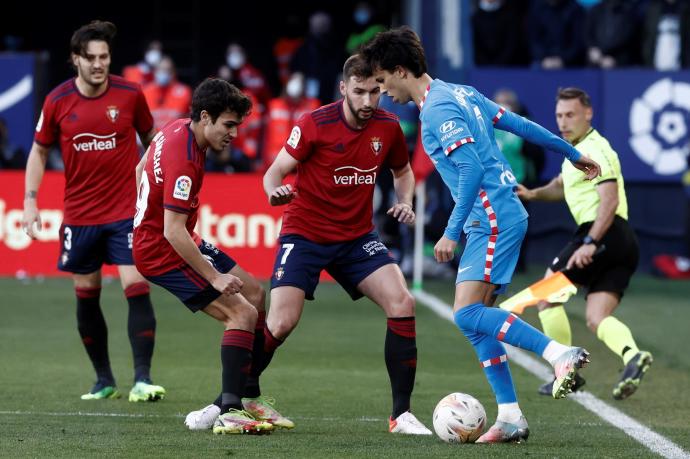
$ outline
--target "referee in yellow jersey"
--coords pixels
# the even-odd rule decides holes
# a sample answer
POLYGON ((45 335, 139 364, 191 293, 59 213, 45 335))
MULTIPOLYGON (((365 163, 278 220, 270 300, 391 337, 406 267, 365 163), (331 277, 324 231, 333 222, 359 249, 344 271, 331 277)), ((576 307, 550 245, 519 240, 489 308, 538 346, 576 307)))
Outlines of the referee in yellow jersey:
MULTIPOLYGON (((584 174, 573 167, 569 161, 563 161, 561 173, 545 186, 531 190, 519 184, 518 195, 525 200, 557 201, 565 199, 578 227, 572 238, 554 259, 545 276, 564 269, 564 274, 575 284, 586 288, 586 319, 588 327, 615 353, 621 357, 625 366, 618 381, 613 388, 613 397, 619 400, 627 398, 635 392, 653 360, 649 352, 639 350, 629 328, 612 314, 620 302, 638 263, 639 249, 636 237, 628 222, 628 208, 619 159, 607 140, 591 125, 593 114, 590 98, 585 91, 573 87, 559 90, 556 100, 556 118, 561 135, 581 153, 601 165, 602 175, 590 181, 584 179, 584 174), (601 251, 595 256, 598 246, 603 246, 601 251)), ((563 305, 542 302, 537 306, 544 333, 562 344, 571 345, 571 329, 563 305)), ((550 395, 552 382, 548 382, 539 388, 539 393, 550 395)), ((577 375, 574 391, 584 384, 584 379, 577 375)))

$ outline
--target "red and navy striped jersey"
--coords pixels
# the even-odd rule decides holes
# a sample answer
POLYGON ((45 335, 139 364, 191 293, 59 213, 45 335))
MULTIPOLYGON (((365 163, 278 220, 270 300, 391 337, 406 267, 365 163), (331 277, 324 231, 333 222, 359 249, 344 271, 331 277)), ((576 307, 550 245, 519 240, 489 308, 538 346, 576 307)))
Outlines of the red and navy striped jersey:
POLYGON ((110 75, 106 92, 92 99, 83 95, 78 90, 74 78, 64 82, 47 95, 36 127, 35 142, 44 146, 51 146, 58 141, 65 167, 64 223, 72 225, 98 225, 133 217, 136 196, 135 169, 140 157, 135 134, 147 134, 153 126, 153 120, 140 86, 117 76, 110 75))
POLYGON ((348 125, 343 115, 343 100, 319 108, 300 118, 284 146, 289 154, 299 161, 295 183, 296 197, 288 206, 284 214, 281 235, 296 234, 318 243, 342 242, 355 239, 373 230, 373 196, 376 179, 384 166, 393 169, 404 167, 410 159, 403 134, 396 116, 378 108, 362 129, 355 129, 348 125))
POLYGON ((154 138, 149 147, 146 162, 139 187, 134 225, 133 255, 137 268, 142 275, 151 276, 163 274, 184 264, 183 260, 164 237, 164 213, 165 209, 189 215, 185 227, 197 244, 201 242, 200 237, 193 231, 196 224, 199 204, 198 195, 201 189, 204 175, 205 151, 199 148, 190 127, 191 119, 178 119, 165 126, 154 138))

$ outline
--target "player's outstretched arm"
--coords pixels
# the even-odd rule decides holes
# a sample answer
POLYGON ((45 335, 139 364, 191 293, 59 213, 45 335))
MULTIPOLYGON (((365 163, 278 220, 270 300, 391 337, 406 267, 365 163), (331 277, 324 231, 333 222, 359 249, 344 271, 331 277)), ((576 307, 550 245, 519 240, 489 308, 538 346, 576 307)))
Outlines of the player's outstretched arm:
POLYGON ((43 228, 37 204, 37 194, 44 175, 49 152, 48 148, 39 144, 34 142, 28 157, 25 174, 25 185, 24 208, 22 222, 22 226, 24 230, 32 239, 36 237, 35 231, 39 231, 43 228))
POLYGON ((288 153, 286 149, 282 148, 278 155, 265 174, 263 178, 263 182, 264 190, 269 200, 270 205, 277 206, 287 204, 293 200, 295 196, 295 192, 290 184, 283 185, 283 181, 287 175, 293 171, 298 166, 298 161, 288 153))
POLYGON ((414 174, 408 161, 406 165, 397 169, 392 169, 395 193, 396 193, 397 203, 388 210, 387 214, 397 219, 401 223, 412 225, 415 220, 415 215, 412 204, 413 200, 415 183, 414 174))
POLYGON ((165 209, 164 214, 164 236, 182 259, 198 273, 206 279, 217 290, 224 294, 229 295, 238 293, 243 285, 242 281, 237 277, 230 274, 221 274, 204 258, 196 244, 187 230, 186 225, 188 216, 183 213, 179 213, 171 210, 165 209))
POLYGON ((536 200, 539 201, 560 201, 565 198, 562 177, 560 174, 553 179, 545 186, 533 189, 529 189, 518 183, 516 193, 518 197, 526 201, 536 200))

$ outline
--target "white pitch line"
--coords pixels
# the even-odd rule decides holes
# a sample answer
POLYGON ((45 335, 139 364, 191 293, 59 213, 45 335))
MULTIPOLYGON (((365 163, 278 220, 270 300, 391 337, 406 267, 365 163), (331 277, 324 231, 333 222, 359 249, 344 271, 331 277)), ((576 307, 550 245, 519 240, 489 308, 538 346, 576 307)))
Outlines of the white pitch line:
MULTIPOLYGON (((624 413, 601 400, 592 394, 585 391, 579 391, 567 397, 576 402, 616 428, 621 430, 635 440, 652 451, 666 458, 677 458, 690 459, 690 455, 680 447, 668 439, 652 430, 624 413)), ((508 345, 507 350, 509 359, 542 380, 547 381, 551 379, 553 374, 551 368, 524 351, 508 345)), ((417 299, 441 317, 449 321, 454 322, 451 306, 433 295, 421 290, 415 290, 413 293, 417 299)))

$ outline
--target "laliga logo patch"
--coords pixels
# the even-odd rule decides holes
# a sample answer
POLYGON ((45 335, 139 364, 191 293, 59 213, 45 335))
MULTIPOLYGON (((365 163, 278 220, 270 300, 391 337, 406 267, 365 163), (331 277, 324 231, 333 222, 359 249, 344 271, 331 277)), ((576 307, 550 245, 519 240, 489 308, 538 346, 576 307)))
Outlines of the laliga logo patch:
POLYGON ((287 144, 294 149, 296 149, 299 143, 301 136, 301 131, 299 127, 295 126, 292 130, 288 140, 287 144))
POLYGON ((680 173, 686 170, 687 164, 686 158, 690 152, 688 123, 690 123, 690 84, 683 82, 674 82, 669 78, 664 78, 651 85, 642 96, 633 101, 630 112, 630 127, 631 135, 629 143, 633 151, 642 161, 651 166, 656 173, 662 175, 672 175, 680 173))
POLYGON ((119 111, 117 107, 118 106, 108 106, 106 111, 106 115, 111 122, 115 123, 119 115, 119 111))
POLYGON ((284 271, 283 267, 279 267, 276 271, 275 273, 275 277, 277 280, 281 280, 282 279, 284 275, 284 271))
POLYGON ((181 176, 176 179, 173 195, 174 198, 182 200, 189 200, 192 184, 191 179, 187 176, 181 176))
POLYGON ((372 137, 370 142, 371 148, 375 155, 377 155, 381 152, 382 148, 382 142, 381 142, 379 137, 372 137))

